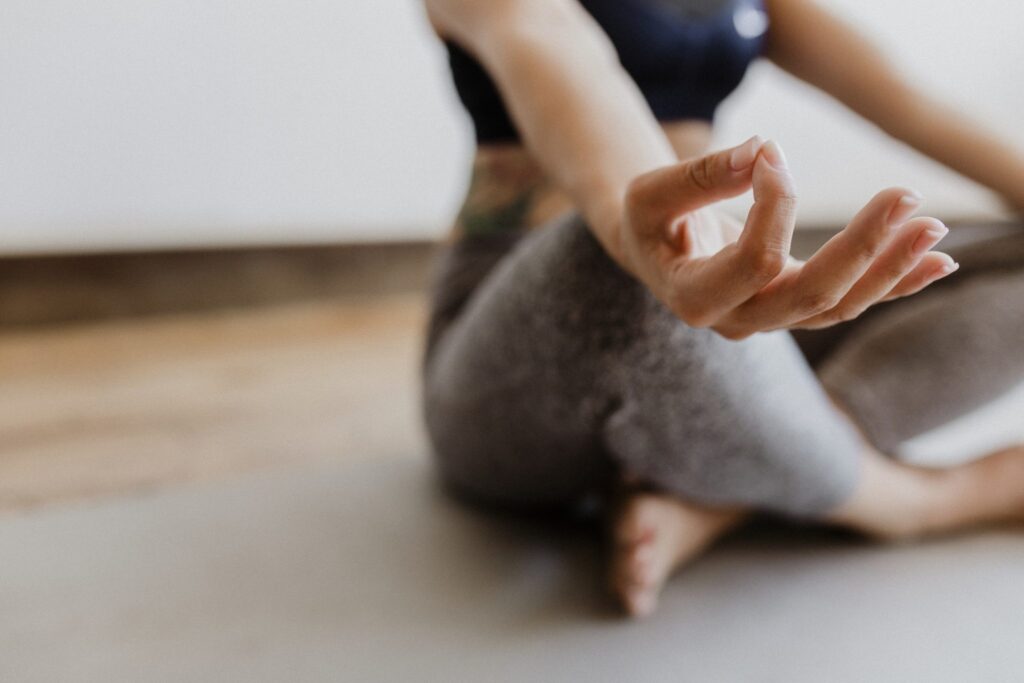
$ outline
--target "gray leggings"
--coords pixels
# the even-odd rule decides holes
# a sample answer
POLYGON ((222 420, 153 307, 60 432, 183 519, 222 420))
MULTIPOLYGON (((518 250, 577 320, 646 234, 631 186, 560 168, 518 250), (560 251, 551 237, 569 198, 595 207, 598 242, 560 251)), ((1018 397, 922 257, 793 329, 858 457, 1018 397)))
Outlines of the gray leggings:
POLYGON ((609 259, 576 214, 533 232, 467 238, 445 249, 436 281, 424 369, 424 409, 429 436, 443 477, 459 492, 474 499, 512 506, 566 506, 606 487, 617 473, 625 472, 651 486, 696 503, 746 506, 795 517, 816 517, 844 501, 857 483, 862 442, 833 407, 825 390, 842 403, 875 447, 891 454, 902 441, 990 401, 1024 378, 1024 233, 973 247, 956 255, 963 266, 956 276, 915 297, 877 307, 856 321, 818 332, 767 332, 737 343, 682 323, 609 259))

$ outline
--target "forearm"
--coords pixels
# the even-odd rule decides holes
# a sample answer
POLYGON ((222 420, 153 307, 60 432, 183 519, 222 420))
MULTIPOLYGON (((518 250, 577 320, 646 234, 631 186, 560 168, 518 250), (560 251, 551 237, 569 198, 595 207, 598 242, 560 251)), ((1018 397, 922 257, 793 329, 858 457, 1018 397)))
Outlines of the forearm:
POLYGON ((951 107, 907 86, 903 97, 894 97, 886 112, 877 118, 880 127, 894 137, 905 142, 917 150, 969 178, 993 190, 1014 204, 1016 209, 1024 209, 1024 156, 1007 144, 986 131, 981 123, 970 119, 951 107))
POLYGON ((676 156, 634 83, 621 68, 612 47, 598 27, 575 2, 560 0, 502 2, 504 15, 496 11, 485 21, 476 21, 471 27, 455 25, 455 37, 479 58, 498 85, 525 142, 547 174, 571 196, 608 252, 625 267, 619 236, 622 202, 629 183, 644 172, 676 162, 676 156))
POLYGON ((892 67, 888 59, 862 34, 811 0, 769 0, 772 27, 768 56, 782 68, 828 94, 890 135, 954 170, 990 188, 1024 209, 1024 157, 987 132, 983 126, 915 88, 892 67))

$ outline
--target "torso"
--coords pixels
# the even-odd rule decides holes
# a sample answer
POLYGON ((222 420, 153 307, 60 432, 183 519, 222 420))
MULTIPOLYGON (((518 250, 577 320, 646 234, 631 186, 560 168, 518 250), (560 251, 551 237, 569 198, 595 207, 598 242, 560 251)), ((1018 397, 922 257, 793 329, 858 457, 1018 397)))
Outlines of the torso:
MULTIPOLYGON (((749 64, 761 51, 768 24, 763 0, 578 0, 609 36, 627 73, 635 80, 681 160, 706 153, 711 140, 711 124, 715 108, 739 83, 749 64)), ((571 201, 552 182, 521 143, 494 82, 472 56, 456 44, 446 42, 456 90, 473 119, 478 144, 471 183, 453 234, 457 237, 536 227, 573 208, 571 201)))
MULTIPOLYGON (((452 233, 452 239, 498 231, 537 227, 573 208, 573 203, 543 172, 537 162, 520 143, 480 144, 474 154, 472 179, 452 233)), ((711 123, 705 121, 681 121, 662 124, 662 127, 680 159, 703 155, 709 148, 712 131, 711 123)))

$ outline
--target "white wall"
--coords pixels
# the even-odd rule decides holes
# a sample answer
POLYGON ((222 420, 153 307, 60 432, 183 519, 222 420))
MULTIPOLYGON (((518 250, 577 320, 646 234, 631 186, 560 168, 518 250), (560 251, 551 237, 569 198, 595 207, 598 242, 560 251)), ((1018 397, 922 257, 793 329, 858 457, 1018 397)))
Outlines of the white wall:
MULTIPOLYGON (((460 197, 470 145, 468 123, 455 104, 438 44, 428 34, 416 0, 108 0, 102 3, 70 0, 6 0, 0 8, 0 253, 267 242, 333 241, 440 235, 460 197)), ((782 141, 799 181, 805 222, 839 222, 884 184, 912 184, 930 199, 929 211, 948 218, 996 215, 995 203, 985 192, 887 142, 819 96, 763 64, 724 109, 718 139, 725 145, 757 132, 782 141)), ((981 120, 1024 148, 1024 131, 1017 122, 1024 106, 1024 49, 1018 37, 1024 5, 1003 0, 904 0, 832 0, 828 3, 871 31, 914 75, 931 88, 970 108, 981 120)))
MULTIPOLYGON (((754 68, 746 84, 724 106, 718 132, 721 145, 738 142, 754 132, 781 140, 797 180, 804 223, 837 225, 850 217, 876 190, 889 185, 908 185, 921 191, 927 199, 926 212, 947 220, 1000 218, 1006 215, 1000 202, 985 190, 895 143, 821 94, 766 63, 754 68)), ((967 3, 962 0, 819 0, 867 32, 897 63, 901 70, 926 89, 967 112, 1024 154, 1024 129, 1020 114, 1024 109, 1024 45, 1019 38, 1019 27, 1024 21, 1024 3, 984 0, 967 3)))

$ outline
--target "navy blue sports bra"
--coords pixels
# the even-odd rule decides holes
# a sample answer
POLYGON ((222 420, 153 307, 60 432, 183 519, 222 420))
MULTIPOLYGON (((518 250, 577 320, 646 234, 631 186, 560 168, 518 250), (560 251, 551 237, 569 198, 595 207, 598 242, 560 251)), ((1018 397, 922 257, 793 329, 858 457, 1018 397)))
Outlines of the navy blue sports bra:
MULTIPOLYGON (((616 49, 623 67, 638 85, 656 117, 662 121, 689 119, 712 120, 717 107, 740 83, 750 63, 761 54, 768 25, 768 19, 761 0, 578 0, 607 34, 616 49)), ((448 42, 449 63, 458 95, 473 120, 478 142, 512 141, 518 139, 518 134, 494 82, 475 59, 458 45, 448 42)))

